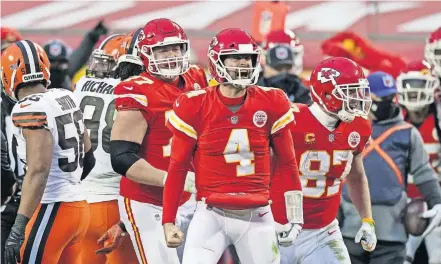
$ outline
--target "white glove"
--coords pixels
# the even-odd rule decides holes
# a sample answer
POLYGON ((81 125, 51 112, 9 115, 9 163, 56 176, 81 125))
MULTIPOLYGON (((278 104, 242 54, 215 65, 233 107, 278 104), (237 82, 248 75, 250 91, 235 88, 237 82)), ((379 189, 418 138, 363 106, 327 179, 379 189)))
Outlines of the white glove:
POLYGON ((283 225, 276 222, 275 223, 278 240, 279 245, 284 247, 288 247, 292 245, 300 233, 302 229, 302 225, 298 224, 288 223, 283 225))
POLYGON ((431 222, 422 235, 423 238, 433 231, 434 228, 440 225, 441 221, 441 204, 437 204, 433 206, 433 208, 421 214, 423 215, 420 215, 424 218, 431 218, 431 222))
MULTIPOLYGON (((188 171, 187 175, 186 176, 186 180, 184 186, 184 191, 192 193, 196 193, 195 180, 195 176, 194 172, 188 171)), ((163 185, 164 187, 167 179, 168 174, 167 172, 163 180, 163 185)))
POLYGON ((374 250, 376 246, 377 241, 374 224, 372 219, 372 224, 371 222, 363 221, 361 228, 360 228, 355 237, 355 242, 358 243, 362 242, 361 243, 362 246, 365 251, 369 251, 370 252, 374 250))

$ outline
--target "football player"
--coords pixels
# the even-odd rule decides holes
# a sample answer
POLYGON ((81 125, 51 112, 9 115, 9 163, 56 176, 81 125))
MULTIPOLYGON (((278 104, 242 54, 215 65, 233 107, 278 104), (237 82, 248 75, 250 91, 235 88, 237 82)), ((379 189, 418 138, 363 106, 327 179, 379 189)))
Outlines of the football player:
MULTIPOLYGON (((91 219, 86 235, 83 241, 83 254, 82 258, 84 263, 122 263, 137 263, 137 258, 130 239, 121 240, 121 245, 114 251, 106 255, 102 254, 94 254, 99 248, 102 253, 105 249, 100 249, 97 240, 120 219, 118 205, 119 184, 121 176, 114 172, 111 166, 110 155, 110 137, 115 111, 113 90, 115 86, 120 82, 120 78, 114 78, 118 69, 118 73, 126 67, 117 67, 117 55, 122 59, 133 56, 133 66, 125 66, 141 69, 143 64, 137 54, 135 47, 139 30, 127 35, 118 34, 110 36, 104 40, 98 48, 92 53, 86 75, 77 82, 74 93, 80 102, 80 108, 83 112, 85 124, 89 131, 93 149, 97 161, 95 167, 87 178, 81 183, 86 195, 86 199, 89 204, 91 219), (122 46, 129 49, 121 49, 122 46)), ((120 60, 120 64, 126 63, 120 60)), ((139 70, 134 73, 139 74, 139 70)))
POLYGON ((6 263, 81 263, 81 253, 82 249, 80 241, 85 235, 90 218, 89 209, 79 182, 86 177, 95 164, 95 160, 89 137, 84 125, 82 112, 72 92, 64 89, 48 89, 50 74, 50 66, 47 55, 40 46, 28 40, 23 40, 14 43, 5 50, 2 56, 2 82, 8 96, 19 101, 13 108, 12 119, 16 128, 14 132, 18 142, 18 155, 26 164, 21 201, 15 223, 6 242, 5 255, 6 263))
POLYGON ((352 200, 362 219, 361 227, 356 238, 357 243, 361 241, 362 247, 367 251, 374 250, 376 242, 374 226, 370 205, 369 191, 361 154, 371 134, 371 123, 366 119, 369 112, 371 101, 368 82, 363 73, 362 69, 355 62, 339 56, 322 61, 311 74, 311 92, 314 103, 310 106, 298 104, 292 105, 296 119, 296 125, 292 127, 291 131, 301 178, 304 197, 304 223, 303 230, 292 248, 281 248, 282 263, 350 263, 350 259, 340 231, 336 218, 340 203, 342 183, 347 182, 352 200))
MULTIPOLYGON (((179 263, 178 255, 176 249, 168 248, 163 235, 161 222, 163 201, 163 186, 170 158, 171 142, 172 133, 166 128, 166 122, 171 112, 174 101, 184 92, 196 90, 208 86, 204 71, 200 68, 189 64, 189 40, 181 27, 169 19, 156 19, 147 23, 140 32, 138 36, 139 53, 146 70, 139 75, 127 79, 116 86, 114 91, 115 97, 115 108, 118 112, 113 125, 110 144, 110 153, 112 166, 115 171, 123 176, 120 183, 120 196, 118 200, 121 219, 127 229, 135 249, 139 263, 179 263)), ((185 207, 181 207, 180 223, 188 222, 187 216, 191 216, 194 211, 194 202, 188 201, 191 194, 187 192, 180 197, 181 205, 185 203, 189 206, 188 212, 184 212, 185 207)))
MULTIPOLYGON (((438 179, 441 181, 441 147, 436 128, 436 124, 438 120, 436 113, 435 95, 440 85, 439 79, 434 75, 429 64, 425 61, 420 60, 410 62, 406 70, 397 77, 398 101, 404 108, 405 120, 414 125, 419 131, 424 142, 424 146, 429 156, 429 161, 432 167, 437 174, 438 179)), ((430 263, 438 263, 434 260, 441 260, 441 254, 438 249, 441 247, 441 228, 438 227, 428 234, 425 240, 425 244, 429 257, 430 263)), ((423 240, 423 237, 417 237, 409 236, 408 242, 406 246, 407 261, 411 263, 414 257, 416 251, 423 240)), ((408 182, 407 191, 409 198, 417 198, 422 196, 418 190, 413 175, 409 175, 408 182)))
POLYGON ((279 263, 280 259, 275 231, 277 231, 280 245, 290 245, 299 233, 303 224, 302 205, 302 195, 293 146, 291 136, 287 127, 294 119, 288 99, 282 90, 255 86, 259 73, 259 53, 258 46, 250 35, 241 29, 234 28, 223 30, 212 39, 208 52, 210 72, 220 85, 184 94, 179 97, 175 104, 168 120, 168 126, 173 132, 173 140, 170 165, 164 191, 164 210, 162 223, 168 247, 178 247, 182 242, 185 236, 176 224, 176 216, 190 161, 194 162, 198 205, 194 217, 189 228, 184 252, 183 263, 216 263, 228 245, 233 244, 242 263, 279 263), (280 171, 279 177, 271 179, 271 193, 270 189, 270 146, 278 156, 277 165, 280 171), (270 207, 271 198, 274 209, 274 217, 270 207), (277 223, 275 230, 274 219, 277 223))

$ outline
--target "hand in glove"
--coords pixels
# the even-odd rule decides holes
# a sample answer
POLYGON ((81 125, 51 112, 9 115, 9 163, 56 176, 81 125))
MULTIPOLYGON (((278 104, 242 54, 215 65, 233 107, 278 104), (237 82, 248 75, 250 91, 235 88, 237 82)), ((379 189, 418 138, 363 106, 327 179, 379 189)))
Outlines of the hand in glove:
POLYGON ((5 254, 4 258, 6 264, 15 264, 21 262, 20 253, 20 248, 24 242, 25 236, 25 229, 28 222, 29 218, 23 215, 18 214, 14 224, 8 237, 5 243, 5 254))
POLYGON ((433 206, 433 208, 421 214, 423 215, 420 215, 424 218, 431 218, 431 221, 429 225, 426 229, 424 233, 422 235, 423 238, 433 231, 434 228, 440 225, 441 221, 441 204, 437 204, 433 206))
POLYGON ((376 246, 377 240, 375 232, 375 222, 370 218, 363 218, 361 227, 357 233, 355 239, 356 244, 361 242, 362 247, 365 251, 369 251, 370 252, 374 250, 376 246))
POLYGON ((100 237, 97 242, 99 244, 103 243, 103 247, 95 251, 96 254, 108 254, 115 250, 116 249, 123 243, 124 239, 128 234, 126 229, 123 223, 121 222, 117 224, 116 224, 110 228, 107 232, 100 237))
POLYGON ((302 229, 302 225, 298 224, 288 223, 283 225, 276 222, 275 223, 276 227, 276 231, 279 245, 283 246, 284 247, 288 247, 292 245, 295 241, 300 233, 302 229))

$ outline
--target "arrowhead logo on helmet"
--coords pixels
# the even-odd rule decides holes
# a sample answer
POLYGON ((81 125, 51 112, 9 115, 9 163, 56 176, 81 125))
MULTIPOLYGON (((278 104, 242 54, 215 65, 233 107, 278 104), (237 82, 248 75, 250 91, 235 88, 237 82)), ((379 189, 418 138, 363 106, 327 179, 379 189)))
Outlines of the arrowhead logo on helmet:
POLYGON ((337 70, 329 68, 322 68, 320 72, 319 72, 317 76, 318 80, 322 83, 325 83, 331 81, 336 78, 338 78, 341 74, 337 70))

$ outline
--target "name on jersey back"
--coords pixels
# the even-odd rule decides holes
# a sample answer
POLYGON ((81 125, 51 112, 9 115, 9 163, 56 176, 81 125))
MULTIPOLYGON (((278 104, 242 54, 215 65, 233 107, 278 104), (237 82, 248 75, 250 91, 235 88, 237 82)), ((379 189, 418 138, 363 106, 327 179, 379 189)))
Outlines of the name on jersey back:
POLYGON ((101 82, 90 80, 89 80, 85 82, 81 89, 82 92, 92 92, 106 94, 113 94, 114 90, 114 86, 105 82, 101 82))

